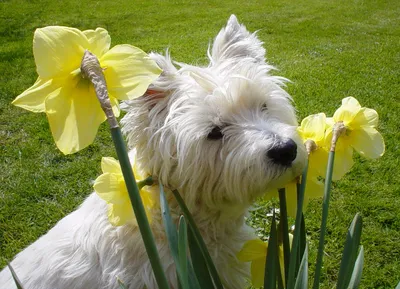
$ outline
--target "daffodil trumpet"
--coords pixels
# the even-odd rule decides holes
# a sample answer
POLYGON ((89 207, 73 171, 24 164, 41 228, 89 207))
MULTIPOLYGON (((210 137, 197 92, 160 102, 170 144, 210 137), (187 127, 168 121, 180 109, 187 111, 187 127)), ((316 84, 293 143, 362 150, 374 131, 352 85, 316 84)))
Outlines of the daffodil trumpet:
POLYGON ((81 65, 82 74, 91 81, 95 89, 96 95, 107 118, 110 125, 111 134, 119 161, 126 186, 136 219, 150 262, 152 266, 157 283, 160 289, 169 289, 168 281, 163 270, 158 252, 142 200, 140 195, 139 188, 136 182, 135 177, 128 155, 125 143, 119 126, 111 105, 108 95, 106 81, 103 74, 103 70, 96 56, 86 50, 81 65))

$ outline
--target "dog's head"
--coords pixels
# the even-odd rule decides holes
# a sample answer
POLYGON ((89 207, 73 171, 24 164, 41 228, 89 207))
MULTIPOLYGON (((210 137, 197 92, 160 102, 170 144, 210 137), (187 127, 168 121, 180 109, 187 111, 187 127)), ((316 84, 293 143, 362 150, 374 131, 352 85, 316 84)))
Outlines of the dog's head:
POLYGON ((139 162, 143 169, 157 177, 163 183, 180 190, 190 206, 200 202, 212 208, 227 205, 248 204, 271 188, 280 187, 300 174, 305 164, 306 154, 301 140, 296 132, 297 121, 290 97, 283 89, 285 78, 269 75, 273 68, 265 62, 265 51, 255 34, 250 34, 243 25, 239 24, 235 16, 231 16, 227 24, 216 37, 212 48, 209 52, 210 64, 204 68, 180 63, 175 68, 168 55, 150 54, 163 70, 162 75, 150 87, 144 97, 126 103, 127 115, 122 119, 123 129, 127 136, 130 148, 136 147, 139 162))

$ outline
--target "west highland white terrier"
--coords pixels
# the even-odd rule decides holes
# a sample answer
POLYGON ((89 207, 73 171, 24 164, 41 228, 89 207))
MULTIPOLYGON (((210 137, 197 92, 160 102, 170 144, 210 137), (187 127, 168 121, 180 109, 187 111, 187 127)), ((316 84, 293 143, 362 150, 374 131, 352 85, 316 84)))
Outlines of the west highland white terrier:
MULTIPOLYGON (((126 114, 121 122, 130 149, 137 152, 136 161, 143 171, 154 176, 169 189, 178 189, 192 213, 213 258, 225 288, 230 289, 246 289, 250 265, 238 261, 236 255, 246 241, 255 238, 254 232, 245 222, 245 216, 253 202, 268 190, 282 186, 300 174, 306 162, 305 148, 296 132, 297 122, 291 98, 283 89, 286 79, 269 74, 274 68, 265 62, 265 51, 256 35, 249 33, 232 14, 227 24, 215 38, 212 48, 208 50, 209 65, 204 67, 172 62, 170 55, 150 54, 164 71, 142 97, 125 103, 126 114)), ((112 226, 107 217, 107 204, 93 192, 77 210, 68 215, 46 234, 19 254, 11 263, 26 289, 79 289, 118 288, 117 277, 130 289, 157 289, 155 279, 137 226, 132 224, 116 227, 112 226)), ((177 288, 176 274, 163 228, 159 206, 152 211, 152 226, 161 259, 171 286, 177 288)), ((0 289, 16 288, 7 268, 0 273, 0 289)), ((177 217, 180 209, 167 192, 172 213, 177 217)), ((151 187, 155 200, 159 200, 159 188, 155 185, 151 187)))

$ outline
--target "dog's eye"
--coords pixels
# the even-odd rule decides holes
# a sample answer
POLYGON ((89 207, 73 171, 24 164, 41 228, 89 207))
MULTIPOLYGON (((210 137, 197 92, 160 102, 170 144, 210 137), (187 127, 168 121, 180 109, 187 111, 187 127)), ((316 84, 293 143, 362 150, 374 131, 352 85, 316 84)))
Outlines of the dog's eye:
POLYGON ((266 103, 264 103, 261 107, 261 111, 263 111, 263 112, 268 110, 268 108, 266 103))
POLYGON ((221 131, 221 127, 216 126, 216 128, 215 126, 209 134, 208 134, 207 138, 213 140, 217 140, 222 138, 223 136, 222 132, 221 131))

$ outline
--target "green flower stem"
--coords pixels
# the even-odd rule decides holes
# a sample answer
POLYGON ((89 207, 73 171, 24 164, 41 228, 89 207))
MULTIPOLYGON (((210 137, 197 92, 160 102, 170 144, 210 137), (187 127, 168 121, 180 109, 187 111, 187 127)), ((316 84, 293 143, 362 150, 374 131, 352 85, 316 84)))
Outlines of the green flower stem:
POLYGON ((123 137, 120 128, 113 112, 111 104, 109 100, 105 79, 97 57, 88 51, 85 51, 81 66, 81 70, 84 76, 88 78, 93 83, 98 99, 110 125, 112 137, 126 185, 127 189, 135 215, 150 262, 152 266, 157 284, 160 289, 169 289, 169 285, 162 267, 157 248, 145 211, 136 182, 123 137))
POLYGON ((144 186, 152 186, 154 184, 154 180, 152 176, 148 176, 147 178, 141 181, 139 181, 138 180, 137 185, 140 191, 144 186))
POLYGON ((300 191, 298 195, 297 210, 296 214, 295 227, 290 258, 290 259, 287 288, 290 289, 294 288, 295 282, 296 267, 299 247, 300 237, 300 232, 302 216, 302 211, 307 177, 308 167, 308 160, 302 175, 300 187, 300 191))
POLYGON ((325 184, 324 191, 323 206, 321 226, 317 258, 316 263, 315 274, 313 286, 313 289, 318 289, 320 282, 320 276, 322 267, 322 263, 324 246, 324 242, 327 223, 328 213, 329 207, 330 193, 332 178, 335 152, 330 150, 329 154, 325 184))
POLYGON ((287 212, 286 195, 285 188, 283 188, 278 190, 279 195, 280 209, 280 221, 279 223, 282 229, 281 231, 282 235, 284 258, 284 276, 285 284, 287 284, 287 280, 289 268, 290 260, 290 247, 289 240, 288 221, 287 212))
POLYGON ((313 285, 313 289, 318 289, 320 282, 320 277, 322 266, 323 259, 324 241, 326 231, 328 214, 329 206, 330 194, 333 172, 335 153, 336 144, 340 136, 346 133, 346 126, 340 121, 335 123, 332 130, 332 137, 330 150, 328 160, 327 170, 326 174, 324 191, 323 206, 321 226, 317 258, 316 263, 315 276, 313 285))

